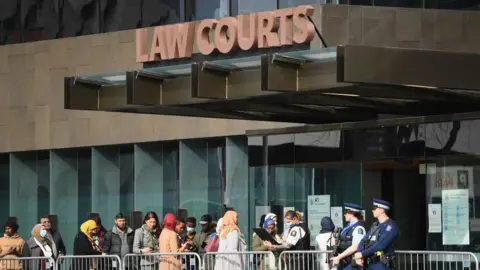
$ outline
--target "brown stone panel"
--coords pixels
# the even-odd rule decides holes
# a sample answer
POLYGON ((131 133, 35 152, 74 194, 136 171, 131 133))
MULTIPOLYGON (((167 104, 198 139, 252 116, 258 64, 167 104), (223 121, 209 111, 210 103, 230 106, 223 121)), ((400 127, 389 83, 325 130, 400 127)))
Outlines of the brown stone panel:
POLYGON ((5 152, 9 152, 10 150, 10 137, 9 126, 7 125, 0 125, 0 153, 5 152))
POLYGON ((363 22, 362 18, 363 10, 361 6, 350 6, 348 12, 349 10, 348 19, 348 44, 352 44, 353 45, 358 44, 358 45, 362 44, 363 40, 363 22))
POLYGON ((32 121, 27 122, 21 121, 10 122, 9 128, 10 146, 10 151, 24 151, 37 149, 35 146, 35 123, 32 121))
POLYGON ((33 71, 33 95, 30 95, 33 99, 30 104, 39 105, 45 105, 49 104, 51 97, 50 92, 51 94, 50 75, 50 70, 42 67, 48 62, 49 58, 49 53, 38 53, 36 54, 32 54, 34 58, 34 65, 35 67, 33 71))
POLYGON ((51 148, 50 141, 50 124, 51 126, 50 117, 50 110, 49 105, 43 105, 41 106, 35 106, 33 109, 35 114, 34 117, 34 122, 35 148, 46 149, 51 148))
POLYGON ((8 47, 6 46, 0 46, 0 74, 7 74, 9 73, 9 69, 8 56, 9 56, 8 51, 8 47))
POLYGON ((72 126, 72 131, 70 140, 73 145, 79 147, 89 145, 90 137, 90 123, 91 119, 87 118, 79 118, 71 121, 73 128, 72 126))
MULTIPOLYGON (((9 83, 10 78, 8 74, 0 74, 0 108, 7 108, 9 107, 9 103, 10 89, 6 86, 8 86, 10 82, 9 83)), ((0 52, 1 50, 2 46, 1 48, 0 46, 0 52)), ((0 114, 0 118, 2 117, 0 114)))
POLYGON ((462 22, 463 34, 465 38, 466 49, 469 51, 480 51, 480 35, 478 34, 480 23, 480 14, 479 14, 475 12, 467 12, 469 13, 465 13, 462 17, 462 22))
POLYGON ((446 42, 457 41, 457 42, 461 40, 463 34, 462 23, 462 17, 464 13, 460 12, 442 11, 440 10, 436 12, 435 23, 435 33, 434 31, 435 42, 439 43, 446 42))
POLYGON ((90 144, 84 146, 93 145, 99 145, 108 144, 112 142, 110 135, 111 131, 111 126, 113 123, 113 114, 107 113, 102 113, 100 114, 96 114, 94 118, 92 115, 89 126, 90 128, 89 134, 89 138, 90 144))
POLYGON ((409 9, 400 9, 396 11, 395 22, 396 26, 395 28, 396 40, 401 42, 405 41, 410 42, 420 42, 421 38, 421 31, 422 31, 421 27, 417 27, 421 24, 422 11, 424 10, 418 9, 411 10, 409 9))
POLYGON ((376 7, 371 8, 373 9, 364 9, 363 30, 363 45, 382 46, 394 46, 396 42, 395 38, 396 34, 395 23, 395 9, 387 9, 376 7))
POLYGON ((62 148, 73 147, 74 145, 71 140, 71 136, 70 133, 73 129, 72 128, 73 123, 68 120, 62 120, 64 121, 59 121, 51 122, 50 130, 51 144, 51 148, 62 148))
POLYGON ((49 101, 50 109, 50 120, 53 122, 67 120, 69 115, 70 111, 64 109, 64 78, 69 75, 68 68, 57 68, 55 69, 50 69, 49 75, 50 81, 50 95, 51 97, 49 101))

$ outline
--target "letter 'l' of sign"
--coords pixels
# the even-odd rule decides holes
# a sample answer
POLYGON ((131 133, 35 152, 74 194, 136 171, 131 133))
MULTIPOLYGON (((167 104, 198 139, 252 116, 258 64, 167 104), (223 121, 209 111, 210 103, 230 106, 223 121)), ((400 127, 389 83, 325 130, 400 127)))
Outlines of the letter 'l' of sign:
POLYGON ((194 51, 194 44, 196 39, 198 52, 207 55, 217 51, 224 54, 237 50, 249 50, 257 48, 266 48, 309 43, 314 39, 315 27, 306 17, 314 15, 314 8, 308 5, 276 10, 217 19, 207 19, 196 23, 192 22, 155 27, 151 30, 145 28, 136 30, 136 61, 140 63, 190 57, 194 51))

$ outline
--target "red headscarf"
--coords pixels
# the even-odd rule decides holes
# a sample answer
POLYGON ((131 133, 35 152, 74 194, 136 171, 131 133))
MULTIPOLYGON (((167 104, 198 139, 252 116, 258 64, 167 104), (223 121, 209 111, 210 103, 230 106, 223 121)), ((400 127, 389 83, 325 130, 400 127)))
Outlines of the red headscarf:
POLYGON ((173 214, 169 213, 167 213, 164 218, 163 222, 164 228, 169 229, 167 230, 175 231, 176 223, 176 218, 173 214))

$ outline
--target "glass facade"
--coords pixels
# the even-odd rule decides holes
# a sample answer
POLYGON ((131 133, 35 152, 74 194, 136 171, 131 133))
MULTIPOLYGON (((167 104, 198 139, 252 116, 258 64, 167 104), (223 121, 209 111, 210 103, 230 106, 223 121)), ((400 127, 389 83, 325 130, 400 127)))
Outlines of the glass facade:
POLYGON ((0 1, 0 45, 86 35, 161 25, 191 21, 250 13, 308 4, 339 4, 402 7, 436 9, 448 9, 477 10, 480 6, 480 0, 455 0, 451 1, 437 0, 301 0, 265 0, 261 1, 249 0, 212 0, 206 1, 192 0, 144 0, 140 1, 122 0, 97 0, 93 1, 53 0, 49 1, 39 0, 18 0, 16 1, 0 1))
POLYGON ((0 154, 0 221, 14 215, 19 219, 21 236, 26 238, 41 216, 49 214, 58 216, 58 226, 70 254, 74 236, 89 213, 100 213, 106 228, 112 227, 114 215, 121 211, 128 216, 134 211, 156 211, 161 217, 167 212, 177 213, 181 209, 198 219, 207 212, 216 220, 221 217, 226 207, 232 207, 238 212, 241 229, 249 239, 253 228, 258 226, 260 216, 270 211, 282 215, 286 209, 294 209, 302 213, 316 236, 319 223, 309 216, 309 195, 328 195, 331 207, 341 206, 345 202, 361 203, 366 209, 367 226, 374 220, 369 210, 373 198, 379 197, 394 203, 391 215, 397 222, 403 235, 398 244, 398 249, 421 250, 479 251, 480 197, 480 146, 474 138, 480 133, 480 120, 341 130, 332 130, 306 133, 250 137, 242 136, 104 146, 85 148, 0 154), (442 196, 446 191, 456 189, 468 190, 470 239, 467 245, 447 244, 443 233, 428 233, 428 204, 444 204, 442 196))

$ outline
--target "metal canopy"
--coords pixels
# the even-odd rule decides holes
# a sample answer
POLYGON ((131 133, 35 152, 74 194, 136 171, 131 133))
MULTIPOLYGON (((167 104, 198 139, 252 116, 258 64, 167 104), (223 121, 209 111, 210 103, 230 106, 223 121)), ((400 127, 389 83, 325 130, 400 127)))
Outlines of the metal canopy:
POLYGON ((476 83, 475 67, 480 64, 480 54, 381 47, 348 45, 336 47, 270 54, 248 57, 152 68, 115 73, 65 78, 65 109, 115 111, 150 114, 158 114, 273 121, 305 123, 331 123, 372 120, 384 115, 407 116, 422 116, 480 111, 480 84, 476 83))

